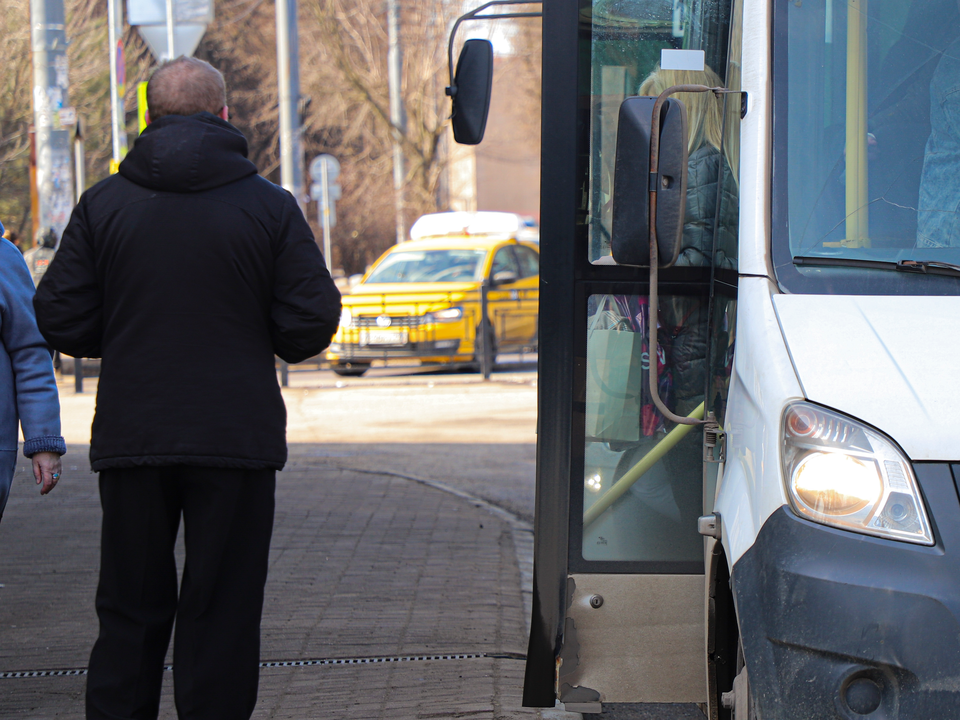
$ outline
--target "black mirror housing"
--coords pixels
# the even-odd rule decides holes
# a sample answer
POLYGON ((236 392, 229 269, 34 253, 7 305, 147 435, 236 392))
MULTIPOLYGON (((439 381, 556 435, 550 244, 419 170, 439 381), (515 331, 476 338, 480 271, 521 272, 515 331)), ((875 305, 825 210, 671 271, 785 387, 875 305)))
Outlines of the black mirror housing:
MULTIPOLYGON (((650 157, 652 117, 656 97, 629 97, 622 102, 619 113, 613 196, 613 210, 611 239, 612 255, 617 264, 635 266, 649 266, 650 157)), ((688 167, 686 110, 682 102, 669 97, 661 107, 659 160, 658 173, 655 179, 657 192, 656 228, 660 268, 674 264, 680 254, 685 211, 688 167)))
POLYGON ((516 282, 520 279, 516 272, 509 270, 504 270, 495 274, 492 279, 492 284, 495 286, 516 282))
POLYGON ((453 104, 453 113, 450 117, 453 128, 453 139, 462 145, 479 145, 487 126, 487 116, 490 111, 490 96, 493 86, 493 43, 479 38, 474 38, 464 42, 457 65, 457 71, 453 81, 453 86, 447 89, 453 104))

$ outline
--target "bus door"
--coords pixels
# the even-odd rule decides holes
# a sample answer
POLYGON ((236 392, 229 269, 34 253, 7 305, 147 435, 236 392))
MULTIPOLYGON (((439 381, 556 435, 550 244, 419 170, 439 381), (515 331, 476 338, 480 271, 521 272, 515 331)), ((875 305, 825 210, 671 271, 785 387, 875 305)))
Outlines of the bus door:
POLYGON ((655 95, 678 83, 739 88, 739 0, 651 0, 627 3, 610 0, 559 0, 543 5, 543 105, 541 190, 540 385, 534 608, 524 687, 524 705, 552 706, 557 698, 570 710, 598 713, 603 703, 707 703, 704 543, 697 519, 712 509, 717 465, 705 471, 701 428, 675 425, 658 413, 648 390, 649 374, 656 368, 660 396, 674 413, 699 419, 712 410, 722 422, 728 363, 732 355, 736 285, 740 97, 681 94, 688 118, 688 182, 681 254, 675 266, 660 271, 658 316, 651 316, 649 269, 618 266, 611 256, 612 206, 619 106, 628 95, 655 95), (647 330, 657 321, 660 341, 650 348, 647 330))

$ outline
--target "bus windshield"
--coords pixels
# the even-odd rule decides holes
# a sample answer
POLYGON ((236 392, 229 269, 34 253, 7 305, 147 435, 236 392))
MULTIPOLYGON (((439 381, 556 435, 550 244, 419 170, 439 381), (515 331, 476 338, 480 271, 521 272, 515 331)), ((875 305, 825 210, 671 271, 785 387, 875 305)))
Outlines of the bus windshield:
POLYGON ((779 283, 790 292, 873 294, 960 294, 960 153, 960 11, 957 0, 825 0, 821 2, 776 3, 775 62, 774 260, 779 283))

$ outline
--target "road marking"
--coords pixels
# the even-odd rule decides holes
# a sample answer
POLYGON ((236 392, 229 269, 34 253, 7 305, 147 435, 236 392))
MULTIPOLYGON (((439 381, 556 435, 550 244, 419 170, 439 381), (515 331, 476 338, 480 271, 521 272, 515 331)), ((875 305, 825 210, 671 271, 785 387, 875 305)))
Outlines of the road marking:
MULTIPOLYGON (((259 667, 263 669, 276 668, 355 665, 413 662, 490 659, 525 661, 525 654, 508 652, 498 653, 477 652, 479 653, 458 653, 396 656, 310 659, 300 660, 278 660, 259 662, 259 667)), ((75 668, 73 669, 12 671, 0 672, 0 679, 16 679, 73 676, 87 675, 87 668, 75 668)), ((173 670, 173 665, 165 665, 164 671, 169 672, 173 670)))

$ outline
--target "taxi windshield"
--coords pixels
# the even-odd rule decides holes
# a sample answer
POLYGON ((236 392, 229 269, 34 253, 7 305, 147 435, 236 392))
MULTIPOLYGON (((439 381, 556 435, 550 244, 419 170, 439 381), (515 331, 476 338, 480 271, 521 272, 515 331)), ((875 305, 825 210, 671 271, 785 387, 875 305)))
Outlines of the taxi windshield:
POLYGON ((445 249, 414 251, 395 251, 386 256, 374 269, 364 283, 402 283, 469 282, 479 280, 481 262, 486 254, 485 250, 466 248, 464 249, 445 249))
POLYGON ((960 294, 960 274, 950 269, 960 263, 960 14, 957 0, 824 0, 820 2, 778 3, 775 20, 774 179, 774 259, 779 285, 792 292, 875 294, 960 294))

